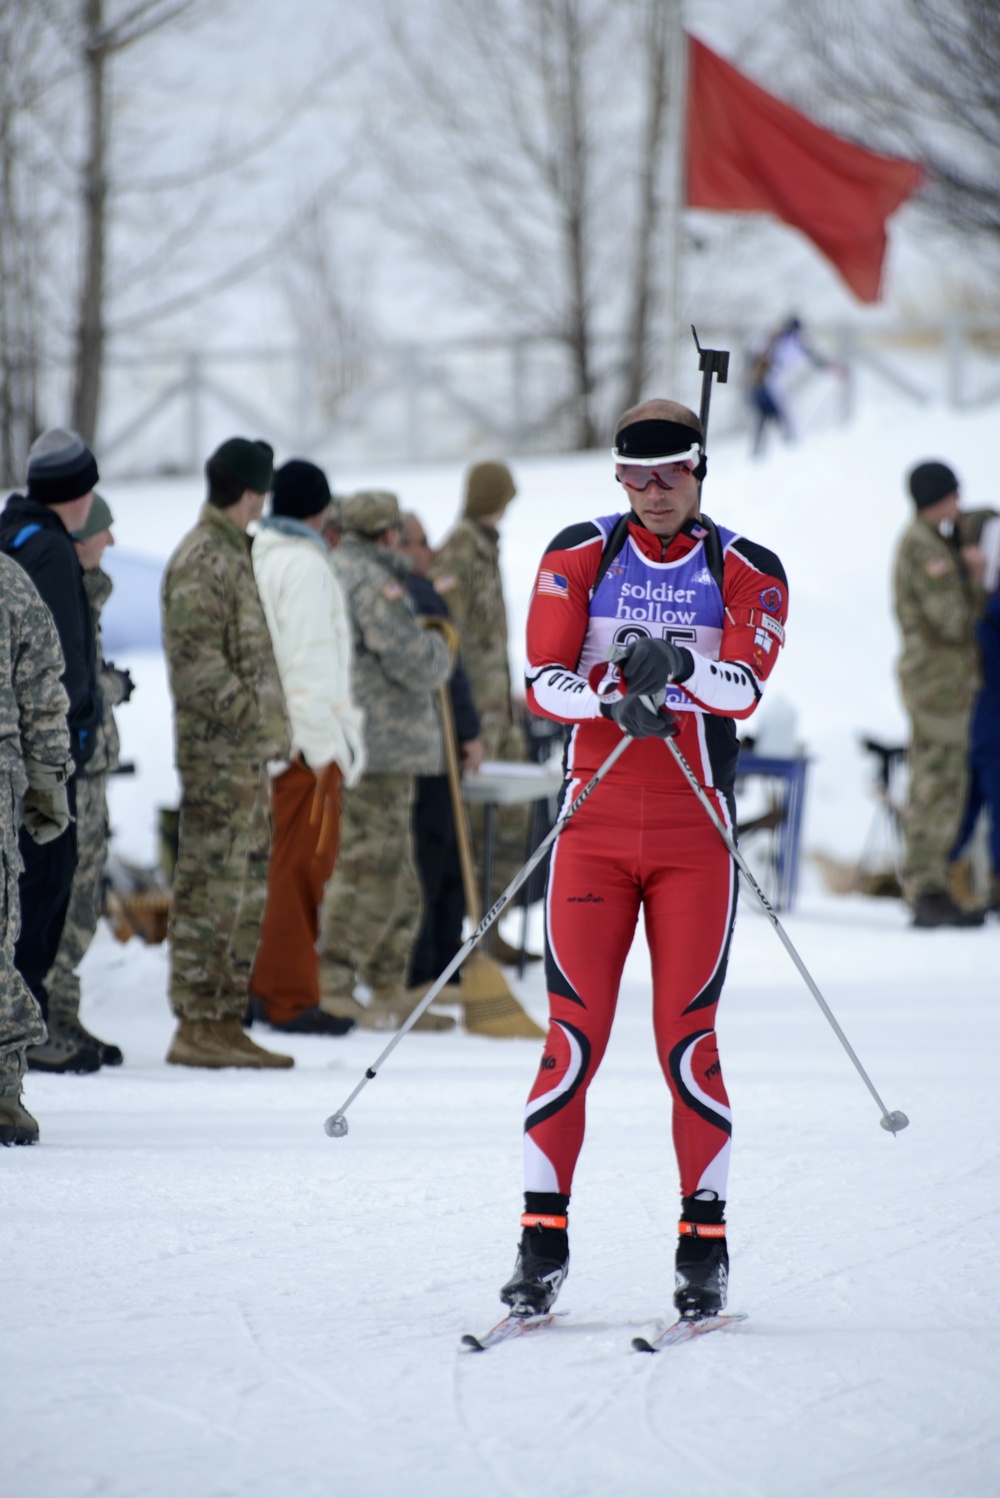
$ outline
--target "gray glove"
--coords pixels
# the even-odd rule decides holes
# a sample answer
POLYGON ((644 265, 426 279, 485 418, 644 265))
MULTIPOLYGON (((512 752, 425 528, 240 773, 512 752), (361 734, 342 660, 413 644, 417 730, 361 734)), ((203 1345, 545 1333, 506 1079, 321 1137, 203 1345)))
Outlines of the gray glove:
POLYGON ((48 765, 29 758, 24 765, 29 784, 21 802, 21 820, 34 842, 40 845, 53 841, 65 832, 71 822, 66 785, 66 767, 48 765))
POLYGON ((643 738, 651 736, 663 738, 673 737, 679 731, 676 717, 665 708, 655 711, 645 704, 637 694, 629 692, 626 696, 603 702, 601 706, 602 715, 616 722, 625 734, 633 738, 643 738))

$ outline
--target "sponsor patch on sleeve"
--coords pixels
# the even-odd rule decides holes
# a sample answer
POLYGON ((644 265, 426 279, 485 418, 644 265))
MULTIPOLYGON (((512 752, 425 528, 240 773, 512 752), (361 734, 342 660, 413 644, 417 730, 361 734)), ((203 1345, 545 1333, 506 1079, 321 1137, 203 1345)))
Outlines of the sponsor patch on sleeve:
POLYGON ((759 627, 774 635, 780 644, 784 644, 784 631, 782 626, 778 620, 767 614, 760 616, 759 627))
POLYGON ((781 607, 783 599, 781 590, 777 587, 772 586, 763 590, 760 595, 760 602, 767 611, 772 614, 778 611, 781 607))
POLYGON ((543 568, 539 573, 535 592, 540 595, 568 599, 569 595, 568 582, 565 576, 543 568))
POLYGON ((386 600, 391 602, 396 600, 403 596, 403 587, 397 580, 390 580, 384 584, 380 591, 382 595, 386 600))

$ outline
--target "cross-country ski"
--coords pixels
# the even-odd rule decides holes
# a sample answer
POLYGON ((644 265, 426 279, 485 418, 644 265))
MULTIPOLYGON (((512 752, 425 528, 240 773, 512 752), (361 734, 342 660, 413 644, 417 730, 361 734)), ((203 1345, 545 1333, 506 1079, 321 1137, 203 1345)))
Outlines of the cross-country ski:
POLYGON ((639 1336, 632 1338, 631 1345, 636 1352, 656 1353, 716 1330, 725 1329, 748 1319, 746 1313, 735 1313, 693 1318, 680 1318, 650 1338, 639 1336))

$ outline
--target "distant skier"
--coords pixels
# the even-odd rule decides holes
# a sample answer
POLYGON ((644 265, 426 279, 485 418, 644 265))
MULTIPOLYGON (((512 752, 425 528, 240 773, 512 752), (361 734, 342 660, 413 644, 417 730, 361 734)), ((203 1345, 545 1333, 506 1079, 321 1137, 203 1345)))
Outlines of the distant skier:
POLYGON ((778 426, 787 441, 794 441, 797 434, 790 402, 790 383, 796 372, 804 363, 809 362, 816 368, 842 372, 842 366, 824 357, 811 348, 804 338, 800 319, 792 315, 774 332, 760 334, 752 341, 748 351, 748 397, 755 414, 752 453, 759 457, 764 451, 767 425, 771 422, 778 426))
POLYGON ((618 425, 613 456, 632 510, 567 527, 546 549, 535 584, 527 625, 527 701, 537 714, 575 725, 567 749, 567 805, 626 733, 637 739, 561 833, 553 849, 546 902, 546 964, 551 1018, 545 1049, 527 1105, 524 1142, 525 1212, 516 1268, 500 1296, 516 1315, 543 1312, 552 1305, 568 1269, 567 1216, 574 1169, 584 1136, 586 1094, 609 1040, 623 968, 642 907, 652 962, 653 1024, 659 1061, 670 1089, 682 1201, 674 1302, 684 1316, 712 1314, 726 1303, 728 1264, 724 1219, 732 1122, 713 1029, 736 909, 737 874, 725 846, 662 740, 673 735, 727 828, 735 827, 733 782, 738 752, 735 720, 752 714, 783 642, 788 598, 784 569, 775 554, 700 515, 700 485, 706 467, 699 419, 683 405, 653 399, 625 413, 618 425), (612 646, 626 650, 620 666, 606 664, 612 646), (653 713, 641 701, 650 695, 661 708, 653 713))

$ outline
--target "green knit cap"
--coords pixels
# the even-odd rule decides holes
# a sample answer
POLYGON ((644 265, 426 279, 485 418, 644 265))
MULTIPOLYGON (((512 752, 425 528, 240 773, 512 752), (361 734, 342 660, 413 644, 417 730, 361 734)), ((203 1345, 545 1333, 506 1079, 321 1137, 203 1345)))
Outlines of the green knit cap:
POLYGON ((504 463, 497 461, 485 461, 474 464, 468 471, 465 482, 464 516, 475 519, 496 514, 503 510, 516 494, 516 486, 509 468, 504 463))
POLYGON ((256 493, 266 494, 272 486, 273 474, 273 448, 265 441, 234 437, 224 442, 211 456, 208 461, 239 483, 256 493))
POLYGON ((115 521, 109 506, 102 496, 95 491, 89 513, 85 524, 73 532, 73 540, 78 541, 84 541, 106 530, 110 529, 115 521))

